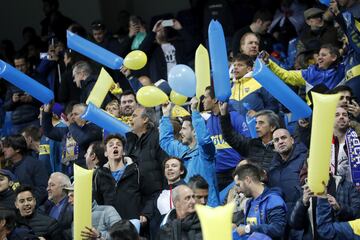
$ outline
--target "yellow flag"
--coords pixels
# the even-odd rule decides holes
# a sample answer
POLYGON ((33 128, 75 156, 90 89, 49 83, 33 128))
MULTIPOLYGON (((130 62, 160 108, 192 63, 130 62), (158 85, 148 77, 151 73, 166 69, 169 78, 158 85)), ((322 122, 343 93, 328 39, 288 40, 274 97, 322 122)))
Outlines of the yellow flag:
POLYGON ((308 164, 308 184, 311 191, 318 195, 322 195, 325 191, 323 183, 327 184, 329 179, 329 173, 331 154, 331 148, 335 117, 336 107, 340 97, 340 94, 330 95, 325 95, 312 92, 314 107, 313 111, 312 124, 310 148, 308 164))
POLYGON ((187 110, 180 106, 177 105, 173 105, 175 106, 172 108, 171 116, 174 117, 181 117, 190 116, 190 114, 187 110))
POLYGON ((205 92, 205 88, 209 86, 210 86, 210 70, 209 55, 207 49, 201 44, 200 44, 196 51, 195 58, 195 65, 196 85, 196 95, 197 99, 201 99, 200 98, 205 92))
POLYGON ((203 239, 206 240, 232 240, 232 216, 235 205, 234 201, 224 206, 221 206, 214 208, 197 204, 195 207, 197 214, 199 217, 202 231, 203 239))
POLYGON ((97 80, 93 88, 86 101, 86 104, 89 104, 91 102, 96 106, 100 108, 105 98, 111 87, 115 84, 112 78, 107 71, 103 68, 102 68, 97 80))
POLYGON ((74 220, 73 218, 74 226, 74 240, 81 240, 81 231, 87 227, 92 228, 92 217, 91 219, 92 211, 92 180, 93 170, 87 170, 78 166, 78 165, 74 164, 74 220))

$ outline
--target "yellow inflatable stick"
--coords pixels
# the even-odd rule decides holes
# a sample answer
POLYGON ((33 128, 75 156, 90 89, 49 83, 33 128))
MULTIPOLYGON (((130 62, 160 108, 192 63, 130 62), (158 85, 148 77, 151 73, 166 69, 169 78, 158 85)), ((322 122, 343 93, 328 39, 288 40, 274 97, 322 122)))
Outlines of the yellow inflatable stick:
POLYGON ((356 235, 360 235, 360 219, 355 219, 357 220, 353 220, 348 222, 353 230, 353 231, 356 235))
POLYGON ((162 104, 167 102, 168 100, 168 96, 160 89, 154 86, 145 86, 141 88, 137 92, 136 96, 138 103, 145 107, 154 107, 162 104))
POLYGON ((139 50, 135 50, 131 52, 124 58, 123 65, 127 68, 133 70, 138 70, 142 68, 146 65, 147 61, 147 57, 145 53, 139 50))
POLYGON ((195 65, 196 85, 196 95, 197 99, 201 99, 200 98, 205 92, 205 88, 209 86, 210 86, 210 70, 209 55, 207 49, 201 44, 200 44, 196 51, 195 58, 195 65))
POLYGON ((92 211, 92 179, 93 171, 84 169, 74 164, 74 197, 75 195, 74 202, 74 240, 80 240, 82 239, 81 235, 81 231, 85 229, 85 226, 91 228, 92 226, 91 209, 92 211))
POLYGON ((332 140, 335 116, 336 108, 340 95, 324 95, 312 92, 314 107, 313 111, 312 124, 310 148, 308 164, 308 185, 312 192, 313 192, 317 195, 322 195, 325 191, 323 183, 327 184, 329 179, 329 171, 331 155, 331 144, 332 140))
POLYGON ((190 113, 182 107, 177 105, 174 105, 173 109, 172 107, 171 116, 174 117, 181 117, 190 116, 190 113))
POLYGON ((195 207, 197 213, 199 217, 202 230, 203 240, 232 240, 232 216, 235 205, 234 201, 224 206, 221 206, 214 208, 197 204, 195 207))
POLYGON ((100 108, 106 96, 109 91, 115 84, 115 83, 112 78, 104 68, 102 68, 97 80, 95 84, 86 101, 86 104, 89 104, 91 102, 96 106, 100 108))
POLYGON ((186 96, 184 96, 178 93, 173 90, 172 90, 170 94, 170 101, 174 103, 175 104, 179 105, 183 105, 187 100, 188 97, 186 96))

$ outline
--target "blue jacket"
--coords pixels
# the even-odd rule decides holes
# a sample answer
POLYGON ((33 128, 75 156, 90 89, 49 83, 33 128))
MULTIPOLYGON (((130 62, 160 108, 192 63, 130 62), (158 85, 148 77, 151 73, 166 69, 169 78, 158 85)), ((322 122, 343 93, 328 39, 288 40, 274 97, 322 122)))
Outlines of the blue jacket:
POLYGON ((332 219, 332 211, 327 199, 319 198, 318 197, 316 213, 317 230, 319 234, 323 239, 340 240, 360 240, 360 218, 353 221, 345 222, 334 222, 332 219))
POLYGON ((259 210, 256 213, 256 219, 248 219, 249 212, 254 201, 253 197, 246 203, 245 214, 245 224, 248 224, 256 222, 256 224, 251 224, 251 232, 249 233, 257 232, 265 234, 269 236, 273 239, 280 239, 284 234, 286 223, 286 206, 284 201, 278 192, 272 189, 265 187, 263 193, 256 199, 260 199, 259 205, 254 208, 259 210))
POLYGON ((300 197, 302 193, 301 185, 300 180, 300 172, 307 158, 307 149, 304 145, 300 143, 301 144, 294 144, 292 152, 289 158, 284 162, 281 157, 277 152, 274 156, 268 176, 269 176, 268 187, 276 187, 280 188, 283 194, 284 200, 287 206, 288 211, 288 215, 290 215, 297 201, 300 197))
POLYGON ((198 111, 194 111, 192 114, 192 124, 195 130, 197 143, 194 148, 189 148, 189 146, 183 144, 174 138, 173 128, 169 117, 163 116, 160 122, 160 147, 170 156, 180 157, 184 162, 187 172, 185 179, 186 183, 193 175, 199 174, 206 179, 209 185, 209 193, 208 206, 216 206, 219 204, 219 200, 217 186, 215 170, 215 147, 206 128, 205 122, 198 111))
POLYGON ((47 197, 47 193, 46 188, 47 188, 48 176, 47 172, 43 163, 36 159, 28 155, 24 155, 22 159, 18 162, 12 165, 9 170, 14 173, 17 177, 21 185, 29 185, 33 188, 36 199, 39 205, 45 201, 47 197))
MULTIPOLYGON (((215 146, 216 150, 216 160, 215 164, 216 172, 223 172, 235 168, 239 161, 244 158, 226 142, 223 138, 222 131, 220 123, 220 116, 218 115, 211 114, 207 121, 206 120, 206 125, 212 140, 215 146)), ((251 137, 246 123, 244 118, 238 112, 232 111, 234 112, 230 112, 231 124, 237 133, 241 134, 247 137, 251 137)))

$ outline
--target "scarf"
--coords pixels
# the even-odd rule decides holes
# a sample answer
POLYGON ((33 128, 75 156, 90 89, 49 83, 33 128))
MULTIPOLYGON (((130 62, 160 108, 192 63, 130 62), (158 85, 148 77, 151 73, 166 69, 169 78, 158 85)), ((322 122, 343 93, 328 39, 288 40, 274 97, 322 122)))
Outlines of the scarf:
POLYGON ((356 186, 356 187, 360 187, 360 141, 358 136, 354 129, 350 128, 349 128, 346 133, 345 138, 346 145, 347 147, 348 159, 351 173, 352 181, 356 186))

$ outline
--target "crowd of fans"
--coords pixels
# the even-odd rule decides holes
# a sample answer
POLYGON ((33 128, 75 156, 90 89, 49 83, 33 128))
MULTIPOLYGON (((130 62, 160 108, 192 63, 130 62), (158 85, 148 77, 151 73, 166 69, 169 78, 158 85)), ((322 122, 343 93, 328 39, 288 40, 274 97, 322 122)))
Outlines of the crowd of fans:
POLYGON ((235 200, 236 205, 232 219, 234 239, 245 239, 255 233, 267 239, 360 239, 360 105, 360 9, 358 0, 332 0, 329 7, 310 0, 252 1, 191 1, 191 9, 180 11, 177 15, 167 14, 153 17, 149 25, 140 17, 123 12, 126 28, 121 28, 115 33, 110 33, 101 21, 95 21, 89 26, 82 26, 60 13, 58 0, 43 0, 44 18, 39 36, 32 27, 23 27, 24 45, 16 52, 10 40, 1 40, 0 58, 53 91, 55 98, 53 102, 43 105, 32 96, 2 79, 0 83, 0 135, 0 239, 73 239, 74 164, 93 170, 92 197, 92 224, 81 232, 82 239, 202 239, 201 225, 194 208, 195 203, 215 207, 235 200), (154 108, 147 108, 137 103, 136 94, 141 87, 150 85, 163 86, 171 68, 178 64, 184 64, 194 67, 195 50, 200 43, 207 45, 207 26, 212 18, 217 18, 222 24, 227 45, 232 88, 229 102, 218 102, 213 86, 207 87, 201 99, 191 98, 182 106, 191 113, 187 116, 178 116, 173 110, 174 104, 170 102, 154 108), (301 98, 312 106, 311 92, 340 95, 335 117, 328 183, 324 183, 325 192, 314 194, 307 184, 308 156, 313 118, 291 121, 291 113, 251 76, 256 57, 262 61, 301 98), (122 57, 136 49, 144 51, 149 60, 142 70, 133 71, 123 67, 118 70, 106 69, 123 90, 121 94, 108 93, 102 105, 103 109, 132 128, 123 136, 109 132, 81 118, 87 107, 85 103, 97 79, 101 65, 67 48, 66 30, 77 34, 122 57), (252 136, 250 126, 252 118, 255 122, 256 136, 252 136))

